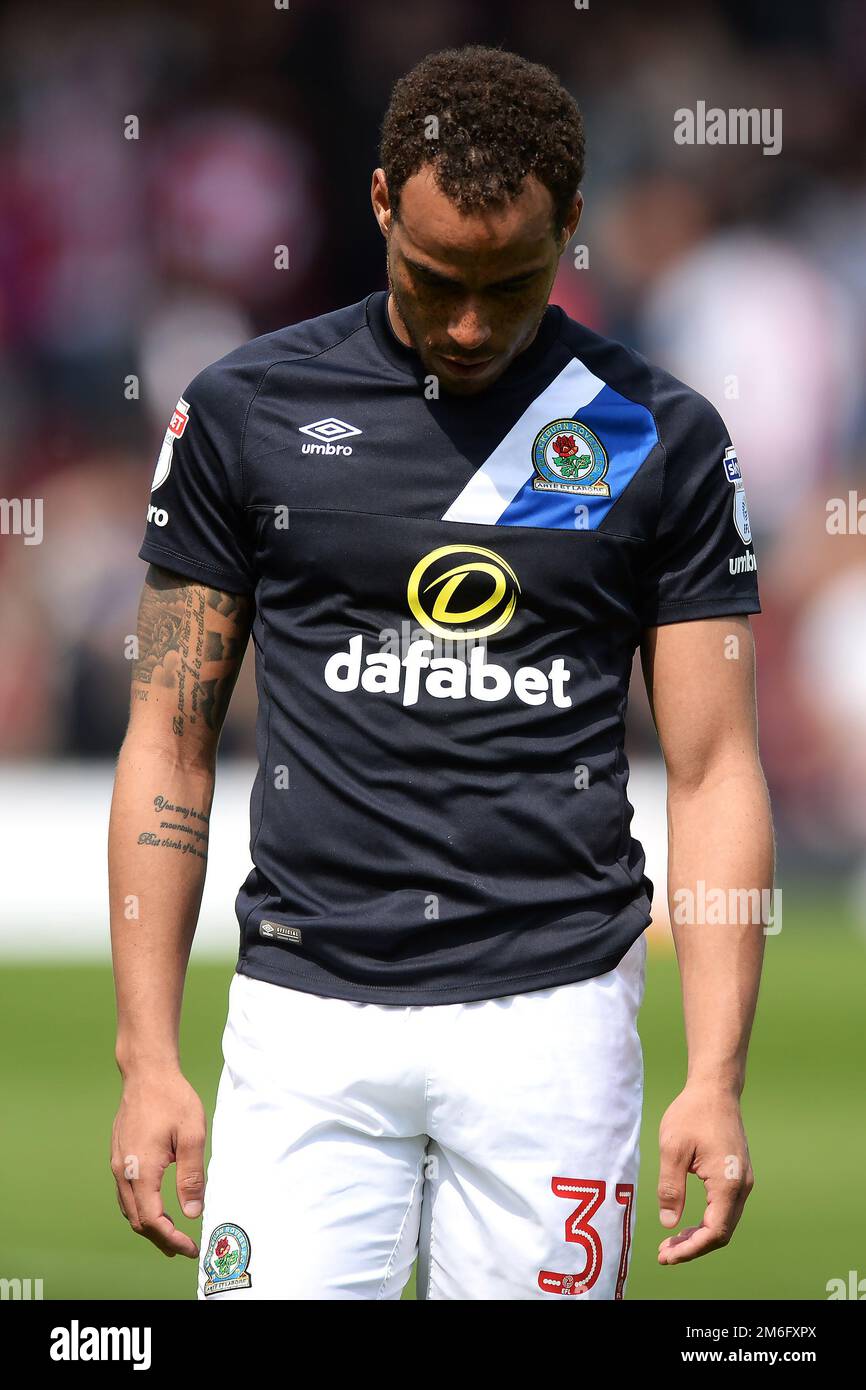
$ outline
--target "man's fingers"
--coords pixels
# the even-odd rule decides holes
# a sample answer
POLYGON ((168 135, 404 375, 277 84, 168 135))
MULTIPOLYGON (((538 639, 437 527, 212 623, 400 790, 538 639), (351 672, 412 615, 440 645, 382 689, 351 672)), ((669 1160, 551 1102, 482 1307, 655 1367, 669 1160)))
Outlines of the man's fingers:
POLYGON ((737 1184, 734 1194, 734 1200, 730 1215, 731 1235, 738 1225, 744 1209, 746 1202, 754 1184, 754 1178, 750 1168, 742 1183, 737 1184))
POLYGON ((190 1258, 197 1258, 198 1248, 192 1239, 177 1228, 164 1210, 160 1189, 164 1169, 153 1169, 142 1170, 142 1176, 132 1183, 141 1227, 140 1232, 168 1256, 182 1254, 190 1258))
POLYGON ((750 1179, 739 1183, 725 1180, 718 1186, 707 1183, 708 1202, 701 1225, 689 1228, 663 1241, 659 1247, 659 1262, 663 1264, 679 1264, 694 1259, 728 1244, 738 1223, 752 1184, 750 1179))
POLYGON ((205 1134, 203 1130, 189 1128, 178 1132, 176 1146, 176 1184, 178 1198, 183 1212, 189 1218, 196 1218, 201 1215, 205 1186, 204 1163, 205 1134))
POLYGON ((134 1229, 138 1230, 139 1222, 135 1198, 131 1185, 127 1177, 123 1161, 113 1156, 111 1162, 111 1167, 116 1186, 116 1195, 121 1211, 134 1229))
POLYGON ((716 1230, 706 1225, 695 1227, 689 1227, 675 1236, 667 1238, 659 1247, 659 1264, 677 1264, 689 1261, 727 1244, 730 1238, 730 1232, 716 1230))
POLYGON ((116 1181, 116 1195, 121 1212, 135 1230, 138 1225, 138 1216, 133 1193, 129 1184, 126 1180, 122 1178, 116 1181))
POLYGON ((662 1265, 684 1263, 716 1247, 710 1243, 713 1238, 707 1228, 700 1226, 691 1226, 661 1242, 659 1248, 658 1261, 662 1265))
POLYGON ((176 1228, 170 1217, 163 1211, 155 1215, 142 1216, 140 1232, 168 1257, 173 1258, 179 1253, 191 1258, 197 1257, 198 1247, 186 1234, 176 1228))
POLYGON ((685 1202, 687 1173, 693 1156, 692 1150, 676 1143, 662 1140, 660 1146, 660 1167, 657 1193, 661 1223, 669 1227, 676 1225, 681 1218, 685 1202))

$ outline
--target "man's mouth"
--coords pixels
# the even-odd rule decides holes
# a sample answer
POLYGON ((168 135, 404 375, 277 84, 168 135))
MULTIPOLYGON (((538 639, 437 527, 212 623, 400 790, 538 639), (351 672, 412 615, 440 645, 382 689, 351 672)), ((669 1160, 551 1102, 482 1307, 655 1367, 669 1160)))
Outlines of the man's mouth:
POLYGON ((437 353, 438 358, 447 364, 448 370, 458 376, 472 377, 481 375, 496 359, 492 356, 481 359, 465 359, 455 358, 441 353, 437 353))

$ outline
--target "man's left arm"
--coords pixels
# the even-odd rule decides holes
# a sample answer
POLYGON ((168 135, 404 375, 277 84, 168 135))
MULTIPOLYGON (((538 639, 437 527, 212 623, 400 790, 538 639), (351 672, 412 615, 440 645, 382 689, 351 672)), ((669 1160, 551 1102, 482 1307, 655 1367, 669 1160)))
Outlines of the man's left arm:
POLYGON ((680 1222, 685 1202, 687 1173, 695 1173, 705 1185, 706 1206, 701 1222, 661 1241, 659 1263, 681 1264, 729 1243, 754 1181, 740 1108, 749 1039, 756 1006, 765 940, 765 909, 773 879, 774 845, 768 794, 758 755, 753 640, 747 615, 666 624, 646 630, 641 651, 644 674, 667 771, 668 891, 673 935, 681 978, 688 1062, 685 1086, 664 1114, 660 1127, 659 1203, 661 1224, 673 1228, 680 1222))

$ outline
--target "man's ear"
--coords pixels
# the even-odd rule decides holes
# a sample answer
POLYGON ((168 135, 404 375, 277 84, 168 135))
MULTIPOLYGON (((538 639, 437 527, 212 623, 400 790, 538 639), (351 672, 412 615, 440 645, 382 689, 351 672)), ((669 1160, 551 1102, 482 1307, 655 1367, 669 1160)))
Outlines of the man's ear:
POLYGON ((559 237, 559 253, 562 254, 578 227, 582 213, 584 202, 582 194, 578 192, 559 237))
POLYGON ((393 218, 384 169, 380 167, 373 171, 371 186, 371 201, 375 217, 383 234, 387 239, 393 218))

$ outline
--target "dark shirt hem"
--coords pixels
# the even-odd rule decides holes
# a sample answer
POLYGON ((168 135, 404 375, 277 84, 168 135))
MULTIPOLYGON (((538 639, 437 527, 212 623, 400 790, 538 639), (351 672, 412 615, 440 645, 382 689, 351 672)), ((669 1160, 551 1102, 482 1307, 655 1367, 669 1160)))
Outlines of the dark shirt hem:
MULTIPOLYGON (((237 962, 236 973, 302 992, 355 1002, 410 1006, 470 1002, 560 986, 604 974, 614 969, 650 923, 650 912, 635 904, 638 917, 621 921, 622 940, 612 951, 594 959, 574 961, 544 970, 487 980, 479 979, 444 985, 373 985, 336 978, 319 966, 315 974, 305 973, 288 963, 277 966, 247 952, 237 962)), ((286 950, 279 946, 268 950, 286 950)))

